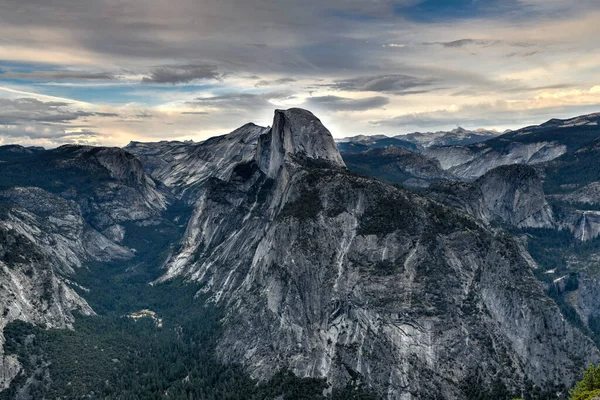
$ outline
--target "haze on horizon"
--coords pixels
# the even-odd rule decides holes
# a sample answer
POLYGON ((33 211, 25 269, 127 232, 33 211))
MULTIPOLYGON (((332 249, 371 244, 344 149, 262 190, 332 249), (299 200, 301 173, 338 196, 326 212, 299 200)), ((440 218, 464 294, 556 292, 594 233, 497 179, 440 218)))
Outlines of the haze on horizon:
POLYGON ((365 134, 395 135, 415 131, 449 130, 458 126, 502 130, 600 111, 600 54, 598 50, 600 3, 594 0, 277 0, 43 0, 0 0, 0 144, 15 143, 51 147, 71 143, 123 146, 131 140, 200 140, 230 131, 249 121, 268 126, 275 108, 304 107, 316 113, 337 137, 365 134))

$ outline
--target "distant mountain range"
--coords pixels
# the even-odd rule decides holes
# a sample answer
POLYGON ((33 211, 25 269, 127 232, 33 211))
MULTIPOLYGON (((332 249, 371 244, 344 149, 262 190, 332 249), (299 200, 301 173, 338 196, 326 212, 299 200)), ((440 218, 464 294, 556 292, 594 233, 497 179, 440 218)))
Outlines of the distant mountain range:
MULTIPOLYGON (((534 164, 553 160, 568 151, 573 150, 598 137, 600 114, 591 114, 564 120, 554 119, 540 125, 527 127, 513 131, 508 131, 503 134, 491 131, 469 131, 459 128, 451 132, 440 132, 429 134, 411 134, 390 138, 383 136, 359 136, 338 140, 338 148, 345 157, 354 154, 349 162, 349 169, 354 169, 354 159, 360 158, 362 166, 357 172, 364 173, 364 165, 369 163, 365 157, 367 149, 387 148, 392 146, 420 154, 431 160, 436 160, 444 174, 431 175, 428 180, 446 179, 450 176, 460 180, 474 180, 497 166, 516 164, 534 164), (361 158, 355 155, 362 154, 361 158)), ((399 183, 395 179, 392 183, 399 183)), ((389 178, 384 178, 391 182, 389 178)))
POLYGON ((394 140, 411 143, 417 146, 413 148, 415 150, 407 149, 413 151, 433 146, 451 146, 455 145, 460 146, 468 145, 485 141, 503 134, 496 131, 483 129, 471 130, 467 130, 461 127, 448 131, 428 132, 424 133, 418 132, 398 135, 391 137, 383 135, 361 135, 339 139, 336 140, 340 145, 348 143, 370 146, 381 146, 387 142, 391 142, 394 140))

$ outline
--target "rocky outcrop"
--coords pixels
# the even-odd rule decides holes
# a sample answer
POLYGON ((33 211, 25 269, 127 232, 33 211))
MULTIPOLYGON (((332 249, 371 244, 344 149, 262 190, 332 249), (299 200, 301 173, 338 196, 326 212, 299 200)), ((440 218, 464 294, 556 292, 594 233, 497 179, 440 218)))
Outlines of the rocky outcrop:
POLYGON ((343 160, 330 133, 314 115, 306 110, 296 109, 276 110, 272 129, 267 133, 260 136, 256 151, 255 160, 259 168, 270 178, 274 178, 280 173, 285 163, 309 160, 313 162, 325 162, 334 167, 345 167, 343 160))
POLYGON ((326 377, 337 387, 353 380, 363 381, 388 399, 434 398, 465 399, 465 389, 475 378, 482 392, 498 384, 520 389, 526 379, 547 387, 557 384, 571 385, 578 369, 599 356, 593 344, 564 320, 556 306, 545 296, 519 246, 506 234, 492 232, 472 217, 423 197, 368 178, 352 175, 344 167, 331 138, 316 118, 302 110, 277 111, 272 129, 260 137, 255 159, 235 165, 228 180, 208 179, 178 251, 166 264, 165 280, 179 275, 202 283, 211 300, 228 310, 223 322, 225 330, 217 349, 221 361, 243 364, 256 378, 265 379, 284 367, 301 376, 326 377))
POLYGON ((488 224, 497 222, 521 228, 554 228, 556 224, 552 209, 546 200, 541 179, 533 168, 523 165, 512 165, 497 168, 482 176, 473 183, 446 182, 437 184, 431 187, 428 195, 443 203, 460 208, 488 224))
POLYGON ((86 218, 92 226, 101 231, 118 229, 119 225, 124 222, 133 221, 149 224, 155 224, 161 218, 161 214, 166 208, 169 198, 144 171, 141 162, 127 152, 117 148, 100 148, 84 146, 63 146, 53 151, 52 155, 56 161, 54 165, 56 170, 52 172, 58 175, 64 170, 78 174, 86 175, 91 172, 90 185, 71 185, 65 190, 73 192, 67 193, 63 192, 65 197, 74 199, 80 206, 86 218))
MULTIPOLYGON (((94 313, 86 302, 72 289, 66 276, 74 271, 85 260, 97 260, 132 256, 130 252, 112 243, 85 224, 74 204, 57 198, 39 189, 27 188, 16 188, 9 192, 1 192, 2 202, 2 210, 0 218, 0 314, 0 347, 5 342, 1 332, 8 323, 17 320, 34 323, 47 327, 62 328, 69 327, 73 319, 72 313, 75 309, 84 314, 94 313), (11 206, 6 205, 5 200, 11 201, 11 206)), ((0 348, 0 389, 6 388, 12 379, 18 374, 20 367, 16 359, 11 356, 4 357, 0 348)))
POLYGON ((168 194, 158 188, 156 184, 144 171, 141 163, 132 155, 119 148, 112 148, 66 145, 53 150, 43 152, 38 155, 0 164, 0 174, 4 175, 0 181, 0 188, 27 187, 37 187, 65 199, 75 201, 80 208, 84 219, 95 229, 110 236, 110 232, 115 232, 124 229, 122 224, 128 222, 143 224, 155 224, 159 222, 170 198, 168 194))
POLYGON ((559 194, 555 194, 548 196, 551 198, 566 203, 577 204, 600 205, 600 182, 592 182, 581 188, 569 193, 559 194))
POLYGON ((186 142, 130 143, 125 149, 143 160, 153 178, 160 182, 172 191, 175 196, 182 197, 191 203, 195 202, 198 196, 197 194, 208 179, 213 177, 226 180, 231 176, 232 169, 236 164, 251 160, 254 156, 259 136, 269 130, 253 124, 247 124, 229 134, 212 138, 200 143, 192 143, 186 142))
POLYGON ((498 166, 517 164, 535 164, 555 159, 566 152, 567 147, 555 142, 515 143, 507 143, 498 148, 493 147, 494 142, 490 141, 466 147, 432 147, 426 150, 424 154, 439 161, 442 167, 461 179, 469 181, 477 178, 498 166))
POLYGON ((149 142, 142 142, 132 141, 122 149, 136 156, 141 162, 145 171, 156 179, 155 173, 158 174, 169 166, 185 157, 188 153, 189 148, 196 144, 192 141, 171 141, 149 142))
POLYGON ((453 175, 442 169, 438 161, 391 145, 391 147, 370 149, 362 152, 354 153, 346 153, 342 152, 342 156, 350 171, 360 175, 373 177, 392 184, 401 184, 408 187, 428 187, 431 183, 443 180, 451 180, 456 178, 453 175))

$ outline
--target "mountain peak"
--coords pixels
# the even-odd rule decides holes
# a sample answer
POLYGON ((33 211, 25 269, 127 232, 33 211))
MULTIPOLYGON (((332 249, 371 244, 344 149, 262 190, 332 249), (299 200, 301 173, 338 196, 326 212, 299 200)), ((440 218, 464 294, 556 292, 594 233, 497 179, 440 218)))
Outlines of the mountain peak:
POLYGON ((459 126, 451 131, 453 133, 463 133, 467 132, 467 130, 460 126, 459 126))
POLYGON ((306 159, 324 161, 335 167, 346 167, 330 132, 315 115, 309 111, 298 108, 292 108, 287 110, 275 110, 274 120, 271 130, 260 137, 256 154, 256 160, 261 169, 271 177, 275 177, 284 164, 291 156, 295 159, 306 159))

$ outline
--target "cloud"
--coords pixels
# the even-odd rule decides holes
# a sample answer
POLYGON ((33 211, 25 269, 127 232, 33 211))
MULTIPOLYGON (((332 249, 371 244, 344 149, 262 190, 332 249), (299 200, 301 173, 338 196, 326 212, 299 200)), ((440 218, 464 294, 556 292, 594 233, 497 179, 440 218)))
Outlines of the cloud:
POLYGON ((466 38, 457 40, 449 41, 426 42, 422 44, 429 46, 434 45, 438 45, 447 48, 462 48, 470 46, 485 47, 491 47, 503 45, 505 46, 518 47, 524 48, 536 46, 536 43, 531 43, 519 41, 509 41, 493 39, 480 39, 466 38))
POLYGON ((467 46, 472 45, 487 47, 497 45, 503 42, 496 40, 471 39, 461 39, 459 40, 451 41, 447 42, 443 42, 425 43, 431 45, 440 45, 444 47, 451 48, 458 48, 467 46))
POLYGON ((45 71, 23 72, 18 72, 9 71, 5 72, 0 72, 0 79, 12 79, 35 80, 113 80, 117 78, 113 73, 105 72, 87 72, 65 71, 45 71))
POLYGON ((56 144, 73 143, 73 140, 76 136, 79 140, 84 137, 89 138, 97 138, 102 137, 101 133, 88 129, 69 130, 65 129, 48 129, 32 128, 30 127, 24 128, 20 126, 6 125, 0 125, 0 135, 10 138, 21 138, 45 140, 47 143, 52 142, 56 144))
POLYGON ((389 98, 381 96, 370 97, 359 99, 354 99, 329 95, 331 96, 321 96, 308 98, 306 104, 310 107, 314 107, 318 109, 332 111, 362 111, 379 108, 389 104, 389 98))
POLYGON ((221 95, 197 98, 192 101, 185 103, 190 106, 209 108, 214 108, 223 110, 248 112, 255 110, 269 109, 274 107, 276 101, 295 100, 294 93, 287 91, 274 91, 276 92, 258 93, 229 93, 221 95))
POLYGON ((296 79, 287 77, 288 78, 282 78, 274 80, 268 81, 270 80, 261 80, 255 84, 255 87, 269 86, 276 85, 282 85, 297 82, 297 80, 296 79))
POLYGON ((142 78, 142 83, 173 84, 184 83, 188 83, 195 80, 202 80, 221 79, 222 75, 218 73, 217 66, 206 64, 189 64, 187 65, 166 65, 154 68, 150 73, 150 76, 142 78))
POLYGON ((565 89, 571 89, 577 87, 575 84, 565 83, 560 83, 558 84, 549 85, 535 86, 518 86, 507 89, 506 91, 510 93, 529 92, 537 92, 550 90, 565 89))
POLYGON ((464 127, 477 128, 485 127, 487 128, 512 126, 517 127, 540 123, 552 118, 567 118, 586 113, 598 112, 598 104, 600 100, 600 91, 593 87, 586 90, 573 89, 569 90, 555 89, 550 88, 532 98, 508 101, 504 100, 488 101, 458 105, 452 105, 446 108, 428 111, 407 113, 384 119, 370 121, 371 126, 383 128, 401 129, 405 131, 418 130, 426 128, 447 129, 460 125, 464 127), (519 125, 514 126, 514 120, 519 121, 519 125))
POLYGON ((155 115, 148 111, 142 111, 136 114, 135 113, 135 118, 145 119, 149 118, 153 118, 154 116, 155 115))
POLYGON ((510 58, 513 57, 530 57, 542 53, 542 51, 538 50, 533 50, 535 51, 521 52, 513 52, 506 55, 506 57, 510 58))
POLYGON ((112 119, 120 115, 116 113, 96 111, 92 110, 70 109, 74 104, 61 101, 44 101, 33 98, 20 98, 12 99, 0 98, 0 135, 4 142, 42 145, 46 147, 52 147, 67 143, 100 144, 106 135, 98 131, 95 126, 89 124, 89 119, 112 119))
POLYGON ((365 76, 337 81, 329 86, 336 90, 347 91, 366 91, 395 94, 399 95, 408 94, 423 93, 432 90, 432 86, 440 81, 435 78, 423 78, 409 75, 399 74, 393 74, 391 75, 385 75, 365 76))
POLYGON ((52 101, 46 102, 32 98, 21 98, 17 99, 0 99, 0 124, 7 125, 18 125, 24 121, 33 121, 43 123, 68 123, 76 120, 94 116, 99 117, 118 117, 117 113, 94 112, 79 110, 70 110, 66 108, 71 103, 52 101))

